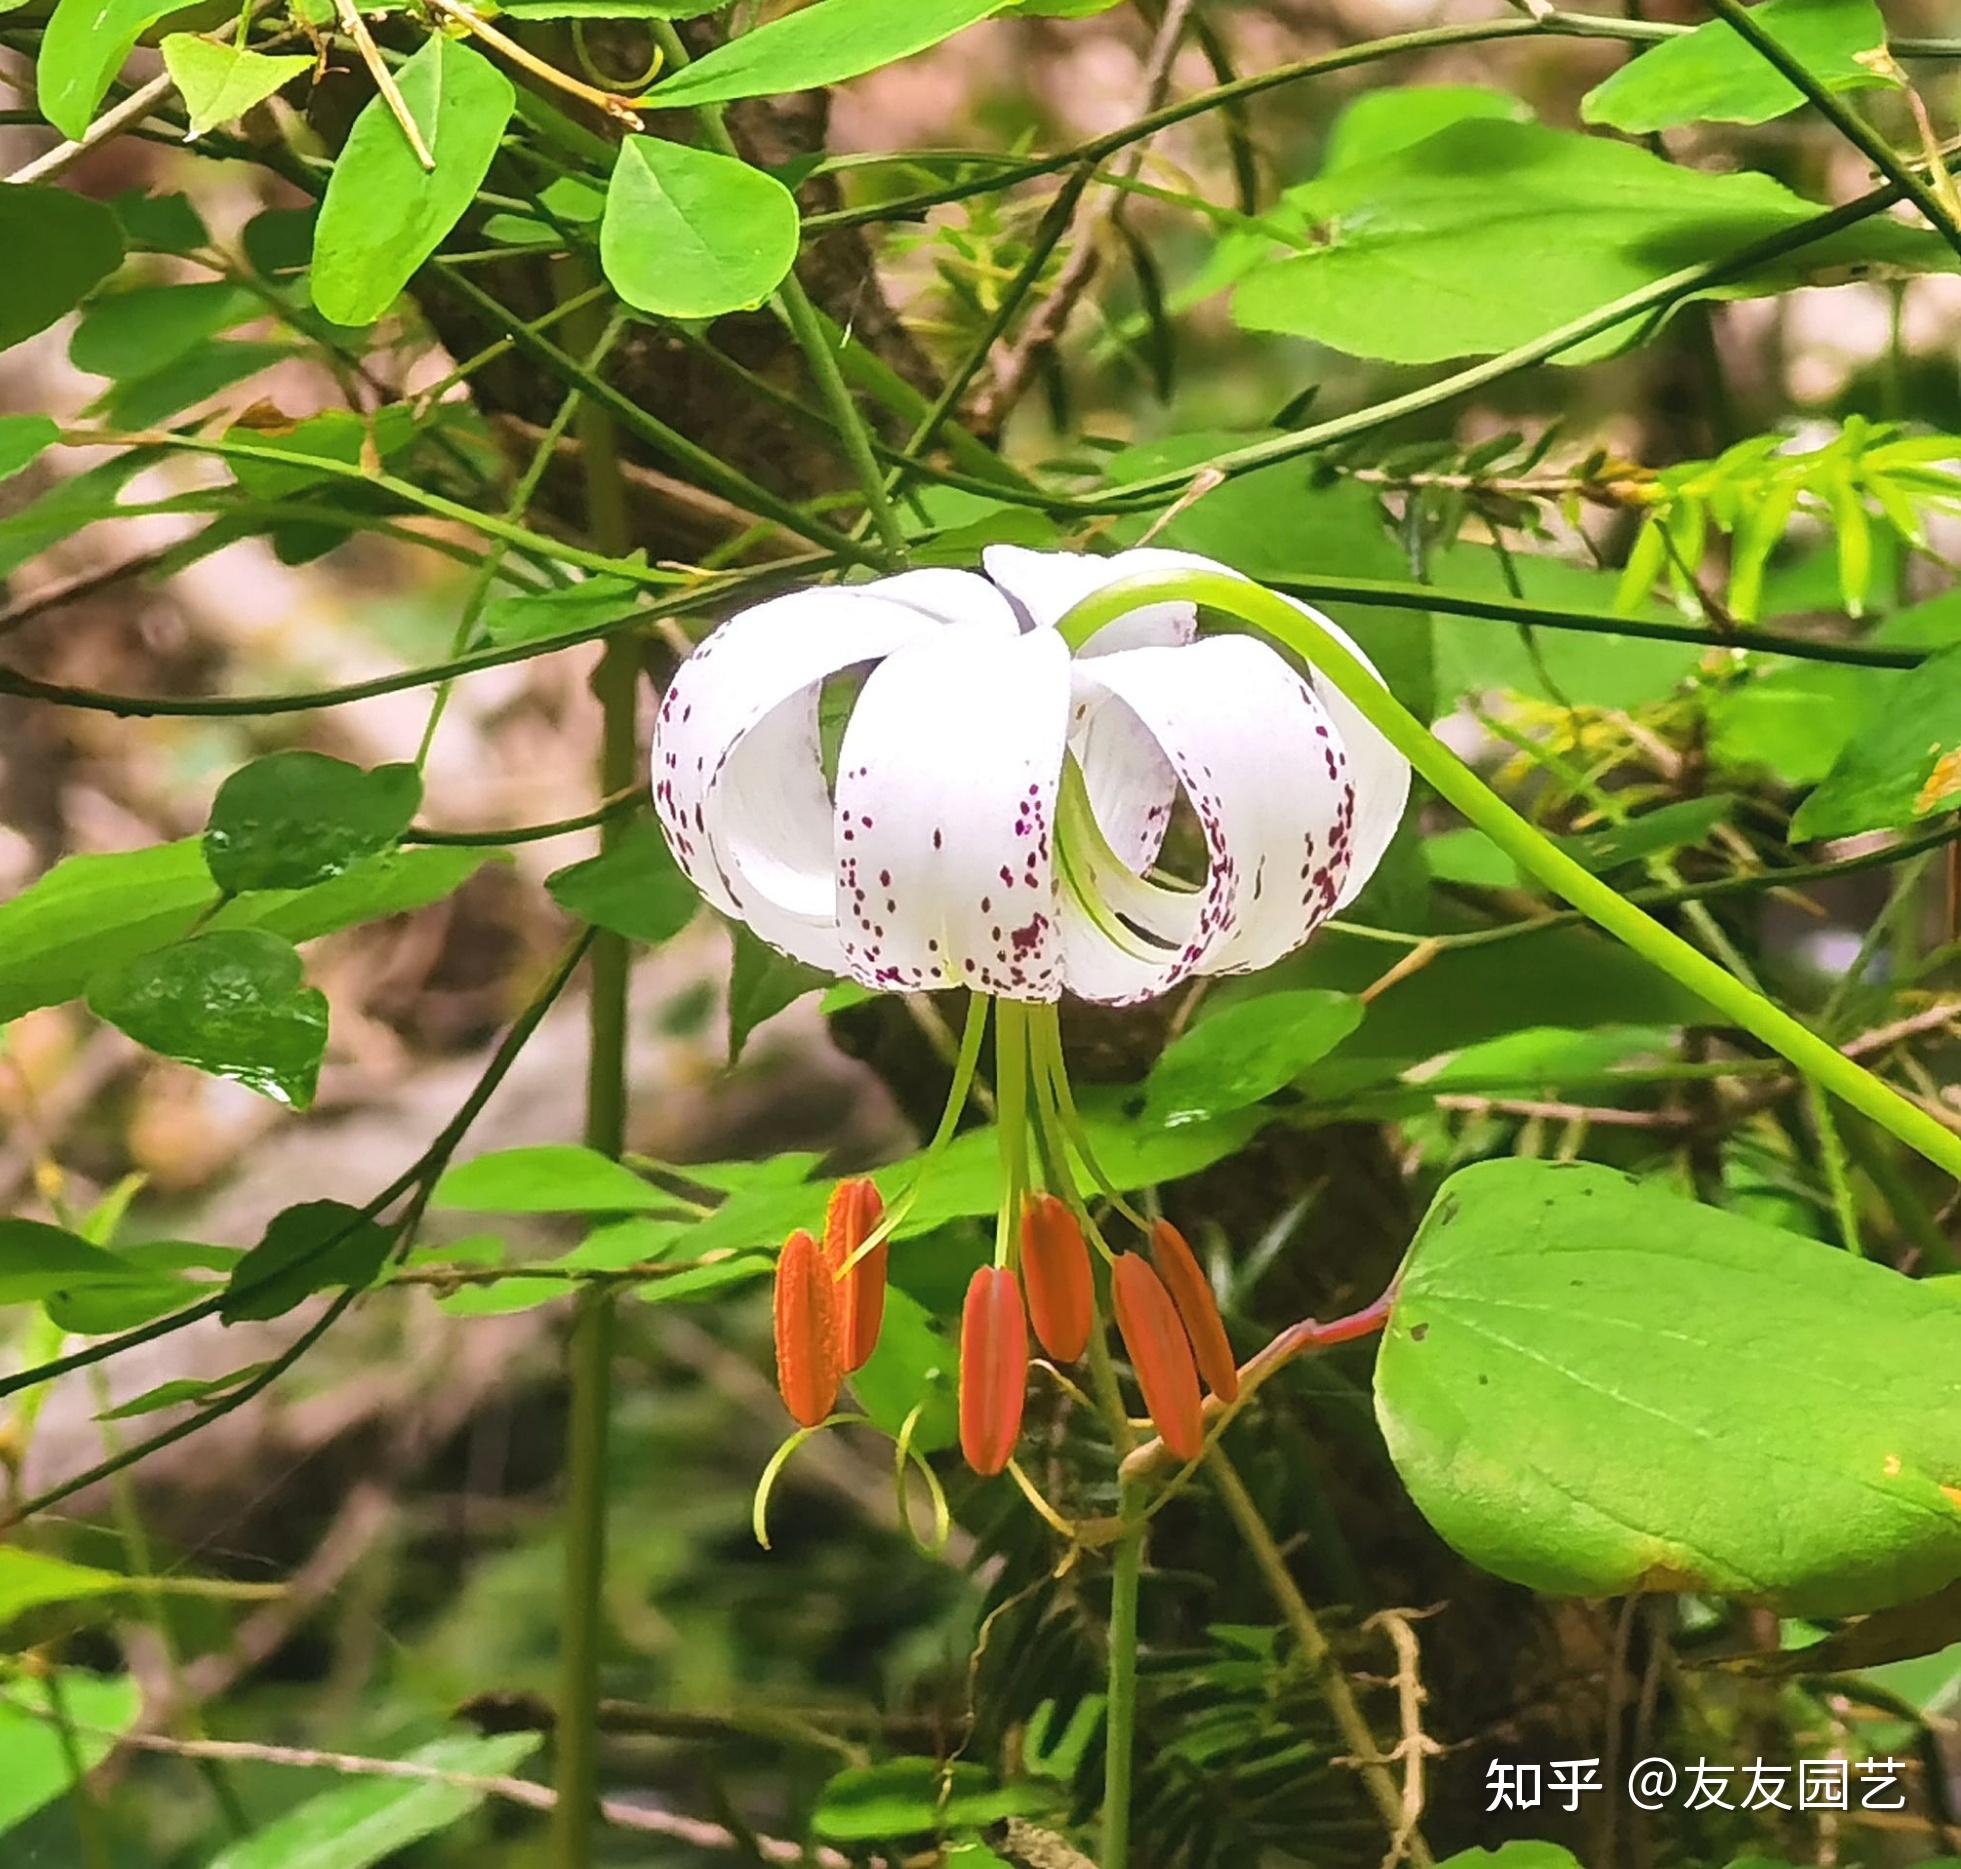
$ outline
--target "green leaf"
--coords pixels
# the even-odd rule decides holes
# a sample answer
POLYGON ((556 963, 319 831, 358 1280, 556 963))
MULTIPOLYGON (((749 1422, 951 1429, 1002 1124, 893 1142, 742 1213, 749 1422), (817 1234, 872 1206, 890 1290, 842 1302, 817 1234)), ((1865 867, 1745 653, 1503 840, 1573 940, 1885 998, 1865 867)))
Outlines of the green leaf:
MULTIPOLYGON (((57 1720, 56 1683, 23 1674, 0 1684, 0 1755, 7 1763, 0 1775, 0 1835, 8 1832, 71 1788, 74 1770, 68 1743, 57 1720)), ((59 1674, 59 1714, 73 1725, 73 1746, 84 1772, 107 1758, 115 1738, 133 1726, 142 1706, 143 1694, 134 1677, 97 1675, 66 1667, 59 1674)))
MULTIPOLYGON (((1498 352, 1523 344, 1690 265, 1715 260, 1812 219, 1819 209, 1762 173, 1707 173, 1672 164, 1633 144, 1493 118, 1458 122, 1413 146, 1289 191, 1286 204, 1300 223, 1299 246, 1250 274, 1233 296, 1232 315, 1245 328, 1307 337, 1357 356, 1417 364, 1498 352)), ((1851 269, 1885 266, 1917 271, 1956 270, 1955 258, 1937 235, 1877 216, 1706 294, 1726 298, 1756 296, 1851 269)), ((1654 328, 1647 314, 1559 353, 1568 364, 1608 355, 1654 328)))
POLYGON ((611 849, 548 876, 546 887, 559 906, 578 919, 653 946, 669 940, 690 922, 701 903, 698 893, 676 863, 658 826, 644 817, 633 820, 618 833, 611 849))
POLYGON ((174 1407, 204 1403, 221 1398, 259 1376, 269 1366, 262 1361, 206 1379, 176 1378, 155 1386, 97 1416, 97 1420, 112 1421, 135 1418, 174 1407))
POLYGON ((276 500, 328 480, 342 480, 311 464, 320 462, 359 467, 364 461, 386 461, 414 441, 418 427, 412 409, 395 403, 367 415, 344 409, 327 410, 285 429, 238 428, 227 437, 248 442, 254 447, 292 457, 276 462, 238 456, 226 463, 241 488, 263 499, 276 500))
POLYGON ((848 1378, 861 1409, 886 1433, 896 1439, 915 1408, 922 1408, 912 1435, 912 1445, 924 1454, 954 1446, 959 1436, 957 1382, 958 1356, 953 1342, 939 1329, 923 1306, 907 1293, 894 1287, 887 1289, 883 1322, 872 1357, 848 1378))
POLYGON ((117 196, 111 203, 130 247, 180 255, 188 254, 210 243, 210 233, 194 205, 181 192, 153 196, 135 188, 117 196))
MULTIPOLYGON (((797 253, 801 225, 794 197, 777 179, 733 157, 636 134, 626 138, 613 171, 600 232, 600 258, 608 280, 627 303, 649 313, 681 319, 708 318, 761 303, 788 273, 797 253)), ((786 24, 851 0, 819 0, 819 6, 779 23, 786 24)), ((771 30, 765 26, 723 48, 731 50, 771 30)))
POLYGON ((158 21, 186 9, 184 0, 59 0, 49 17, 41 43, 36 71, 39 108, 44 116, 71 140, 81 139, 114 79, 141 36, 158 21))
POLYGON ((188 109, 191 136, 236 119, 270 97, 292 79, 311 69, 315 62, 311 54, 268 55, 186 34, 171 34, 161 41, 162 58, 188 109))
POLYGON ((743 1254, 636 1286, 634 1295, 643 1302, 654 1303, 686 1302, 716 1295, 736 1285, 755 1281, 770 1275, 774 1269, 774 1258, 761 1254, 743 1254))
POLYGON ((396 73, 400 92, 436 163, 425 172, 385 100, 377 94, 364 107, 337 160, 321 207, 314 240, 311 292, 315 307, 334 323, 360 327, 380 318, 472 202, 489 168, 514 107, 515 91, 500 69, 459 41, 434 33, 396 73))
MULTIPOLYGON (((0 1629, 25 1611, 42 1605, 125 1591, 130 1587, 130 1579, 119 1574, 13 1546, 0 1547, 0 1629)), ((4 1728, 4 1714, 0 1714, 0 1728, 4 1728)))
POLYGON ((1473 85, 1431 85, 1423 84, 1364 91, 1342 109, 1329 134, 1321 171, 1325 176, 1368 164, 1419 143, 1453 123, 1477 118, 1531 122, 1531 109, 1510 93, 1473 85))
POLYGON ((1284 1088, 1355 1030, 1365 1010, 1358 998, 1324 989, 1297 989, 1251 997, 1199 1021, 1164 1050, 1145 1085, 1147 1114, 1168 1126, 1181 1125, 1254 1104, 1284 1088))
POLYGON ((220 1315, 226 1323, 275 1318, 317 1292, 332 1287, 363 1288, 372 1283, 386 1260, 393 1238, 391 1231, 345 1203, 323 1199, 290 1207, 271 1220, 261 1241, 238 1261, 221 1302, 220 1315))
POLYGON ((735 1065, 753 1031, 803 996, 829 984, 831 975, 787 956, 768 946, 741 924, 732 924, 734 950, 729 995, 729 1063, 735 1065))
POLYGON ((645 101, 653 110, 693 106, 828 86, 909 57, 1001 9, 1007 0, 820 0, 727 41, 654 87, 645 101))
MULTIPOLYGON (((0 351, 33 336, 69 312, 123 261, 124 246, 120 225, 110 208, 60 188, 0 182, 0 249, 34 257, 13 276, 0 300, 0 351)), ((64 4, 94 9, 97 0, 64 0, 64 4)))
POLYGON ((518 1213, 614 1213, 672 1211, 677 1204, 672 1197, 604 1154, 582 1146, 545 1144, 516 1147, 484 1155, 450 1169, 440 1178, 431 1202, 434 1209, 518 1213))
POLYGON ((1952 648, 1930 659, 1893 691, 1892 704, 1876 713, 1850 740, 1822 784, 1805 798, 1791 822, 1789 839, 1795 843, 1877 829, 1905 827, 1961 806, 1961 648, 1952 648))
MULTIPOLYGON (((1802 106, 1804 95, 1724 20, 1717 19, 1651 47, 1591 90, 1581 103, 1582 119, 1636 135, 1702 121, 1760 124, 1802 106)), ((1861 55, 1885 50, 1886 24, 1872 0, 1767 0, 1750 10, 1756 23, 1794 55, 1829 92, 1888 85, 1889 79, 1860 62, 1861 55)))
POLYGON ((817 1835, 833 1842, 856 1843, 982 1827, 1009 1817, 1037 1814, 1052 1809, 1057 1801, 1053 1788, 997 1784, 981 1766, 964 1763, 943 1764, 927 1757, 908 1757, 838 1773, 821 1789, 811 1825, 817 1835))
POLYGON ((90 982, 89 1009, 150 1049, 213 1074, 238 1081, 261 1094, 303 1110, 312 1103, 327 1036, 328 1010, 325 996, 305 984, 301 958, 290 944, 262 931, 228 930, 204 933, 133 960, 90 982))
POLYGON ((114 425, 132 429, 159 425, 178 412, 299 353, 294 345, 273 341, 236 341, 220 339, 203 344, 154 372, 117 383, 96 406, 114 425))
POLYGON ((197 350, 219 333, 265 310, 250 292, 225 282, 141 285, 95 299, 81 317, 69 346, 69 360, 78 370, 119 379, 141 377, 197 350))
POLYGON ((1647 857, 1700 843, 1735 810, 1736 799, 1720 793, 1675 801, 1617 823, 1557 840, 1566 851, 1589 870, 1605 873, 1647 857))
POLYGON ((202 843, 212 877, 227 895, 270 889, 302 889, 331 879, 393 845, 411 823, 421 799, 421 776, 413 764, 391 764, 369 771, 312 751, 292 750, 270 754, 232 773, 218 790, 202 843))
POLYGON ((42 1300, 54 1292, 77 1284, 125 1281, 131 1274, 116 1255, 61 1228, 26 1219, 0 1218, 0 1305, 42 1300))
POLYGON ((538 1747, 538 1735, 521 1733, 486 1736, 458 1735, 437 1740, 408 1754, 405 1762, 441 1775, 430 1779, 353 1779, 308 1799, 253 1834, 228 1845, 209 1861, 208 1869, 371 1869, 422 1839, 445 1829, 477 1809, 487 1795, 482 1789, 449 1780, 508 1775, 538 1747))
POLYGON ((1423 1514, 1466 1557, 1503 1577, 1550 1593, 1590 1596, 1688 1590, 1741 1595, 1805 1615, 1855 1615, 1928 1594, 1961 1574, 1961 1309, 1886 1267, 1723 1210, 1699 1205, 1597 1166, 1503 1159, 1464 1169, 1444 1183, 1413 1245, 1376 1371, 1377 1411, 1392 1457, 1423 1514))
POLYGON ((299 944, 347 927, 409 912, 445 898, 492 859, 487 853, 462 847, 431 847, 388 850, 329 880, 302 891, 257 893, 229 902, 211 918, 212 928, 253 927, 299 944))
POLYGON ((621 578, 599 575, 566 588, 539 593, 522 593, 495 598, 483 609, 482 626, 486 639, 495 644, 531 643, 629 618, 646 606, 642 589, 621 578))
POLYGON ((720 9, 728 0, 504 0, 498 11, 515 18, 537 20, 593 18, 654 18, 680 20, 697 18, 720 9))
POLYGON ((59 439, 60 428, 51 418, 40 415, 0 416, 0 480, 5 480, 22 471, 59 439))
POLYGON ((1532 1841, 1512 1841, 1493 1850, 1475 1849, 1454 1855, 1439 1865, 1437 1869, 1582 1869, 1577 1860, 1562 1847, 1551 1843, 1532 1841))

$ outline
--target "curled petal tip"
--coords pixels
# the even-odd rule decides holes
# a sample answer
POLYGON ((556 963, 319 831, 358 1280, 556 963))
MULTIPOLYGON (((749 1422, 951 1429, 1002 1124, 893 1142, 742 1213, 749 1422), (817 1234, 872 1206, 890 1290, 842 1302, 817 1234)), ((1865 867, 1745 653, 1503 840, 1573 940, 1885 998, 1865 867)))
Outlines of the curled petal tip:
POLYGON ((1094 1313, 1093 1281, 1089 1253, 1079 1223, 1067 1205, 1054 1194, 1032 1194, 1024 1208, 1021 1230, 1021 1268, 1031 1326, 1044 1351, 1057 1362, 1074 1362, 1087 1348, 1094 1313))
POLYGON ((1174 1304, 1185 1329, 1198 1370, 1208 1389, 1224 1403, 1232 1403, 1239 1394, 1239 1372, 1211 1286, 1183 1234, 1167 1221, 1158 1220, 1152 1230, 1151 1247, 1156 1269, 1174 1304))
POLYGON ((1203 1418, 1197 1373, 1187 1335, 1171 1297, 1149 1263, 1133 1252, 1120 1255, 1112 1268, 1113 1302, 1119 1329, 1150 1414, 1165 1444, 1180 1460, 1195 1460, 1203 1450, 1203 1418))
POLYGON ((884 1216, 883 1203, 874 1184, 863 1176, 839 1182, 827 1207, 822 1257, 835 1283, 839 1358, 842 1371, 850 1374, 864 1365, 876 1347, 884 1313, 887 1276, 887 1246, 882 1242, 852 1263, 864 1242, 884 1216))
POLYGON ((779 1391, 791 1416, 803 1427, 815 1427, 827 1417, 836 1401, 840 1380, 837 1303, 833 1278, 813 1237, 800 1229, 791 1234, 779 1257, 774 1288, 774 1331, 779 1391))
POLYGON ((959 1394, 961 1448, 969 1467, 988 1478, 1005 1470, 1019 1436, 1024 1405, 1028 1357, 1026 1325, 1020 1288, 1012 1272, 1002 1267, 982 1267, 973 1274, 964 1305, 961 1340, 959 1394))

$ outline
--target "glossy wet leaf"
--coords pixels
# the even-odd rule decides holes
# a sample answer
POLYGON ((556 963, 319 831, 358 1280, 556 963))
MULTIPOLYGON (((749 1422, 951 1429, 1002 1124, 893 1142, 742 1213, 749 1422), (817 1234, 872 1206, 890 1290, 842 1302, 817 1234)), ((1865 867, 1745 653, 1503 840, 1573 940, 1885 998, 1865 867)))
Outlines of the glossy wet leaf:
POLYGON ((1155 1121, 1176 1126, 1256 1103, 1289 1085, 1357 1028, 1365 1009, 1356 997, 1323 989, 1298 989, 1255 996, 1198 1021, 1166 1048, 1144 1086, 1148 1113, 1155 1121))
MULTIPOLYGON (((1232 302, 1233 317, 1245 328, 1307 337, 1356 356, 1418 364, 1498 352, 1523 344, 1688 266, 1716 260, 1814 218, 1819 208, 1763 174, 1695 170, 1669 162, 1634 144, 1495 118, 1457 121, 1423 142, 1289 191, 1280 218, 1298 228, 1296 250, 1281 249, 1240 283, 1232 302)), ((1758 296, 1809 280, 1879 266, 1914 272, 1955 270, 1955 256, 1934 233, 1876 216, 1709 293, 1720 298, 1758 296)), ((1579 362, 1613 353, 1653 326, 1646 316, 1561 351, 1560 362, 1579 362)))
POLYGON ((655 86, 647 100, 654 109, 694 106, 832 85, 915 54, 1002 8, 1007 0, 820 0, 727 41, 655 86))
MULTIPOLYGON (((1700 121, 1759 124, 1801 107, 1804 95, 1724 20, 1714 19, 1647 49, 1586 94, 1581 106, 1582 119, 1632 133, 1648 133, 1700 121)), ((1860 59, 1886 47, 1886 24, 1873 0, 1767 0, 1749 9, 1758 25, 1793 54, 1828 91, 1840 92, 1887 85, 1890 81, 1860 59)))
POLYGON ((226 894, 276 889, 302 889, 333 879, 393 845, 410 824, 421 799, 421 776, 412 764, 391 764, 370 771, 312 751, 290 750, 265 756, 231 774, 218 791, 204 836, 204 854, 213 879, 226 894))
POLYGON ((621 934, 637 942, 656 945, 669 940, 690 922, 700 905, 699 895, 675 862, 657 825, 643 816, 622 827, 609 850, 548 877, 547 890, 563 910, 583 921, 621 934))
POLYGON ((328 1010, 325 996, 305 984, 301 958, 290 944, 260 930, 225 930, 204 933, 137 958, 90 982, 89 1009, 150 1049, 303 1110, 312 1103, 327 1036, 328 1010))
POLYGON ((515 91, 501 70, 460 41, 434 32, 396 73, 401 94, 437 165, 425 172, 383 97, 375 96, 365 105, 335 163, 315 231, 310 289, 315 308, 338 325, 363 326, 381 317, 472 202, 488 170, 515 104, 515 91))
MULTIPOLYGON (((71 1789, 74 1763, 57 1719, 56 1685, 31 1675, 20 1674, 0 1682, 0 1755, 7 1763, 0 1775, 0 1837, 71 1789)), ((58 1706, 73 1726, 73 1746, 83 1770, 92 1769, 112 1751, 116 1737, 134 1725, 144 1699, 137 1680, 127 1675, 100 1675, 78 1667, 62 1668, 58 1684, 58 1706)))
POLYGON ((442 1738, 408 1753, 405 1762, 430 1769, 438 1777, 349 1779, 304 1800, 250 1835, 226 1846, 210 1859, 206 1869, 370 1869, 459 1821, 483 1803, 486 1793, 480 1787, 455 1781, 509 1774, 542 1743, 535 1733, 484 1735, 459 1735, 442 1738))
POLYGON ((67 313, 121 264, 124 248, 121 227, 111 209, 64 189, 30 184, 0 183, 0 252, 33 255, 33 265, 16 267, 0 300, 0 349, 5 349, 46 328, 67 313))
POLYGON ((613 171, 600 232, 600 258, 609 282, 627 303, 643 311, 673 318, 706 318, 758 304, 781 282, 795 260, 801 228, 794 198, 779 180, 748 164, 726 155, 652 137, 628 136, 613 171))
POLYGON ((228 1323, 276 1318, 319 1291, 339 1287, 365 1288, 378 1275, 393 1240, 393 1232, 345 1203, 322 1199, 288 1208, 272 1219, 261 1241, 238 1261, 221 1303, 220 1316, 228 1323))
POLYGON ((82 138, 110 86, 142 34, 159 21, 185 9, 185 0, 57 0, 41 40, 36 68, 40 112, 70 140, 82 138))
POLYGON ((1870 830, 1911 826, 1961 807, 1961 648, 1953 648, 1931 658, 1891 691, 1890 705, 1875 709, 1855 732, 1822 783, 1804 799, 1790 825, 1789 838, 1794 843, 1870 830))
POLYGON ((610 1157, 578 1144, 537 1144, 496 1151, 452 1167, 440 1179, 431 1203, 435 1209, 513 1213, 593 1213, 662 1211, 676 1207, 675 1199, 610 1157))
POLYGON ((1925 1595, 1961 1575, 1961 1308, 1886 1266, 1591 1165, 1501 1159, 1459 1171, 1441 1189, 1414 1244, 1376 1370, 1377 1413, 1397 1467, 1424 1516, 1466 1557, 1505 1578, 1554 1594, 1609 1596, 1638 1590, 1728 1593, 1814 1616, 1860 1614, 1925 1595))
POLYGON ((171 34, 160 44, 165 66, 186 104, 192 136, 234 120, 273 95, 288 82, 313 68, 316 61, 311 54, 268 55, 229 44, 209 41, 189 34, 171 34))

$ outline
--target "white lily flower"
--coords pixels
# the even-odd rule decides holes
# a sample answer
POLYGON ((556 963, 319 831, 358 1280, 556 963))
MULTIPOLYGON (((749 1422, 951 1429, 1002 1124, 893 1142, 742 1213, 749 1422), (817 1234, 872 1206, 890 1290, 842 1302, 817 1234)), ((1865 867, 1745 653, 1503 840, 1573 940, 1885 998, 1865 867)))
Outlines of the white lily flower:
POLYGON ((876 989, 904 991, 961 986, 1020 1002, 1054 1002, 1064 991, 1111 1004, 1150 999, 1190 976, 1262 969, 1291 951, 1361 888, 1380 860, 1408 801, 1410 766, 1332 684, 1301 675, 1271 647, 1246 635, 1199 636, 1191 603, 1150 602, 1101 629, 1074 656, 1054 625, 1081 598, 1136 573, 1230 569, 1187 553, 1145 547, 1103 558, 996 546, 984 553, 986 575, 940 568, 780 596, 728 619, 703 642, 669 685, 654 732, 653 777, 657 816, 678 862, 710 902, 785 953, 876 989), (1196 890, 1150 876, 1181 788, 1203 832, 1210 867, 1196 890), (829 678, 866 670, 827 778, 819 699, 829 678))

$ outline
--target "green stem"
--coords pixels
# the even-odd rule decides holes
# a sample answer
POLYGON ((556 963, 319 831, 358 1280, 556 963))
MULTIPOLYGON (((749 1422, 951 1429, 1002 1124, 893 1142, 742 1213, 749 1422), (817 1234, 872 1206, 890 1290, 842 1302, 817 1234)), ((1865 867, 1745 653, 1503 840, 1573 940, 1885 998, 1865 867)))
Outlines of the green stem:
POLYGON ((1332 683, 1437 792, 1542 884, 1845 1102, 1949 1173, 1961 1178, 1961 1138, 1633 904, 1562 851, 1498 796, 1388 692, 1371 670, 1313 616, 1277 595, 1231 573, 1196 571, 1125 578, 1081 602, 1058 625, 1066 641, 1076 648, 1097 629, 1147 603, 1184 600, 1197 603, 1250 623, 1295 653, 1332 683))
POLYGON ((998 1213, 995 1265, 1007 1266, 1011 1260, 1027 1177, 1027 1122, 1030 1056, 1028 1009, 1014 1000, 1000 999, 996 1019, 996 1122, 1002 1173, 1002 1190, 998 1213))
POLYGON ((1934 189, 1920 179, 1891 146, 1780 42, 1737 0, 1708 0, 1712 10, 1794 87, 1916 207, 1957 255, 1961 255, 1961 227, 1934 189))
MULTIPOLYGON (((567 1349, 570 1398, 560 1644, 560 1688, 555 1731, 557 1796, 552 1825, 552 1859, 557 1869, 588 1869, 598 1806, 598 1695, 606 1535, 607 1481, 615 1292, 603 1284, 583 1290, 576 1303, 567 1349)), ((591 943, 587 1096, 585 1145, 617 1161, 625 1148, 630 949, 625 935, 600 927, 591 943)), ((640 652, 632 636, 609 638, 593 684, 602 712, 599 788, 602 798, 612 797, 636 783, 640 652)), ((588 531, 608 553, 624 556, 630 529, 615 426, 608 411, 587 398, 575 416, 581 447, 588 531)), ((602 850, 616 848, 628 821, 614 816, 601 827, 602 850)), ((569 296, 583 281, 567 277, 562 295, 569 296)))
POLYGON ((1119 1487, 1119 1514, 1127 1528, 1117 1540, 1113 1554, 1108 1644, 1105 1776, 1100 1869, 1128 1869, 1133 1793, 1137 1699, 1138 1612, 1145 1527, 1139 1505, 1140 1486, 1124 1480, 1119 1487))

